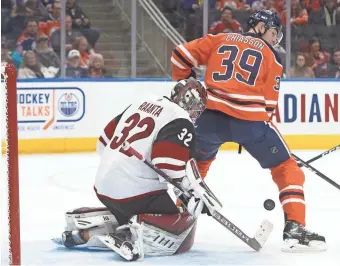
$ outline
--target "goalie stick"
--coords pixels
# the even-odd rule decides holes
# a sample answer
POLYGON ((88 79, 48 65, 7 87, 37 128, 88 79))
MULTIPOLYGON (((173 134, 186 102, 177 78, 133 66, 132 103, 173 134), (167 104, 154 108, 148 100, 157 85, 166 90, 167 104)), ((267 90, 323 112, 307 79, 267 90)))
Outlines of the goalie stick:
MULTIPOLYGON (((226 228, 241 240, 254 250, 259 251, 263 247, 271 232, 273 228, 273 226, 269 221, 265 220, 261 223, 260 227, 253 238, 250 237, 246 234, 238 227, 228 219, 219 212, 214 210, 211 214, 214 219, 226 228)), ((150 162, 144 158, 144 156, 134 149, 130 145, 126 140, 122 145, 122 149, 124 154, 128 156, 133 156, 144 163, 158 174, 164 178, 165 180, 184 193, 184 192, 181 186, 174 182, 172 180, 166 173, 159 169, 150 162)))

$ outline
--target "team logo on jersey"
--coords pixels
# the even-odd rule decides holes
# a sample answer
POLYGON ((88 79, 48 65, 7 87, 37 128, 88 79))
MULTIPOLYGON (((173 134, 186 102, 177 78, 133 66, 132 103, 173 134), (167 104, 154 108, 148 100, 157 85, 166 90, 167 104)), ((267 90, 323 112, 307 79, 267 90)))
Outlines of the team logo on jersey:
POLYGON ((35 131, 51 129, 54 130, 69 130, 74 128, 75 123, 83 118, 85 113, 85 94, 81 89, 74 87, 56 87, 50 88, 42 87, 40 88, 18 88, 17 97, 18 120, 19 126, 19 131, 35 131))

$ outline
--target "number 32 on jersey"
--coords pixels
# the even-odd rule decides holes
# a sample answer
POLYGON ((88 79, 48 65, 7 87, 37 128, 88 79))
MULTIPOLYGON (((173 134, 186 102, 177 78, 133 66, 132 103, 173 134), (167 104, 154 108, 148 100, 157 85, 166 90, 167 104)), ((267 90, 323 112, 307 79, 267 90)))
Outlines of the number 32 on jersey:
POLYGON ((181 132, 177 135, 179 140, 183 141, 184 145, 187 147, 189 147, 191 143, 190 143, 192 139, 193 135, 189 132, 188 134, 188 130, 187 128, 183 128, 181 132))

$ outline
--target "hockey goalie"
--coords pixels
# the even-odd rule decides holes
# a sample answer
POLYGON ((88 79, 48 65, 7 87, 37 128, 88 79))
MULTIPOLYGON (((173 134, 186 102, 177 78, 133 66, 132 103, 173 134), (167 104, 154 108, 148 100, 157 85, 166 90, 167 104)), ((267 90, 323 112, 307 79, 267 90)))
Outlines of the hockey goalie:
POLYGON ((101 157, 95 180, 94 191, 105 208, 80 208, 66 213, 66 226, 61 238, 54 238, 54 242, 67 247, 73 247, 79 245, 86 245, 90 248, 100 248, 104 247, 112 250, 128 261, 141 260, 146 255, 160 256, 178 254, 189 250, 193 245, 195 234, 197 217, 202 213, 210 214, 211 209, 217 210, 222 206, 205 192, 203 187, 187 176, 192 176, 192 164, 188 163, 195 138, 194 123, 205 108, 207 96, 204 86, 194 78, 190 78, 178 82, 172 90, 170 98, 166 97, 142 100, 129 106, 126 110, 117 116, 108 123, 98 141, 97 150, 101 157), (126 154, 121 145, 126 141, 137 150, 154 165, 171 177, 172 181, 178 183, 185 193, 175 193, 184 204, 185 211, 179 208, 168 193, 168 183, 153 170, 138 160, 126 154))

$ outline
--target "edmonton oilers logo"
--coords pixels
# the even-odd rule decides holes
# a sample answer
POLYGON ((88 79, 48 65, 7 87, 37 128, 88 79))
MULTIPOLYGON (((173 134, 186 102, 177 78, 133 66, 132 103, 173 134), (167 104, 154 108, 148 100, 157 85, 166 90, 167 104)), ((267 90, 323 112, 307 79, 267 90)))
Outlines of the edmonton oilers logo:
POLYGON ((70 117, 77 113, 77 112, 79 109, 79 100, 75 94, 71 93, 64 93, 60 98, 58 104, 60 113, 64 115, 65 116, 70 117))

